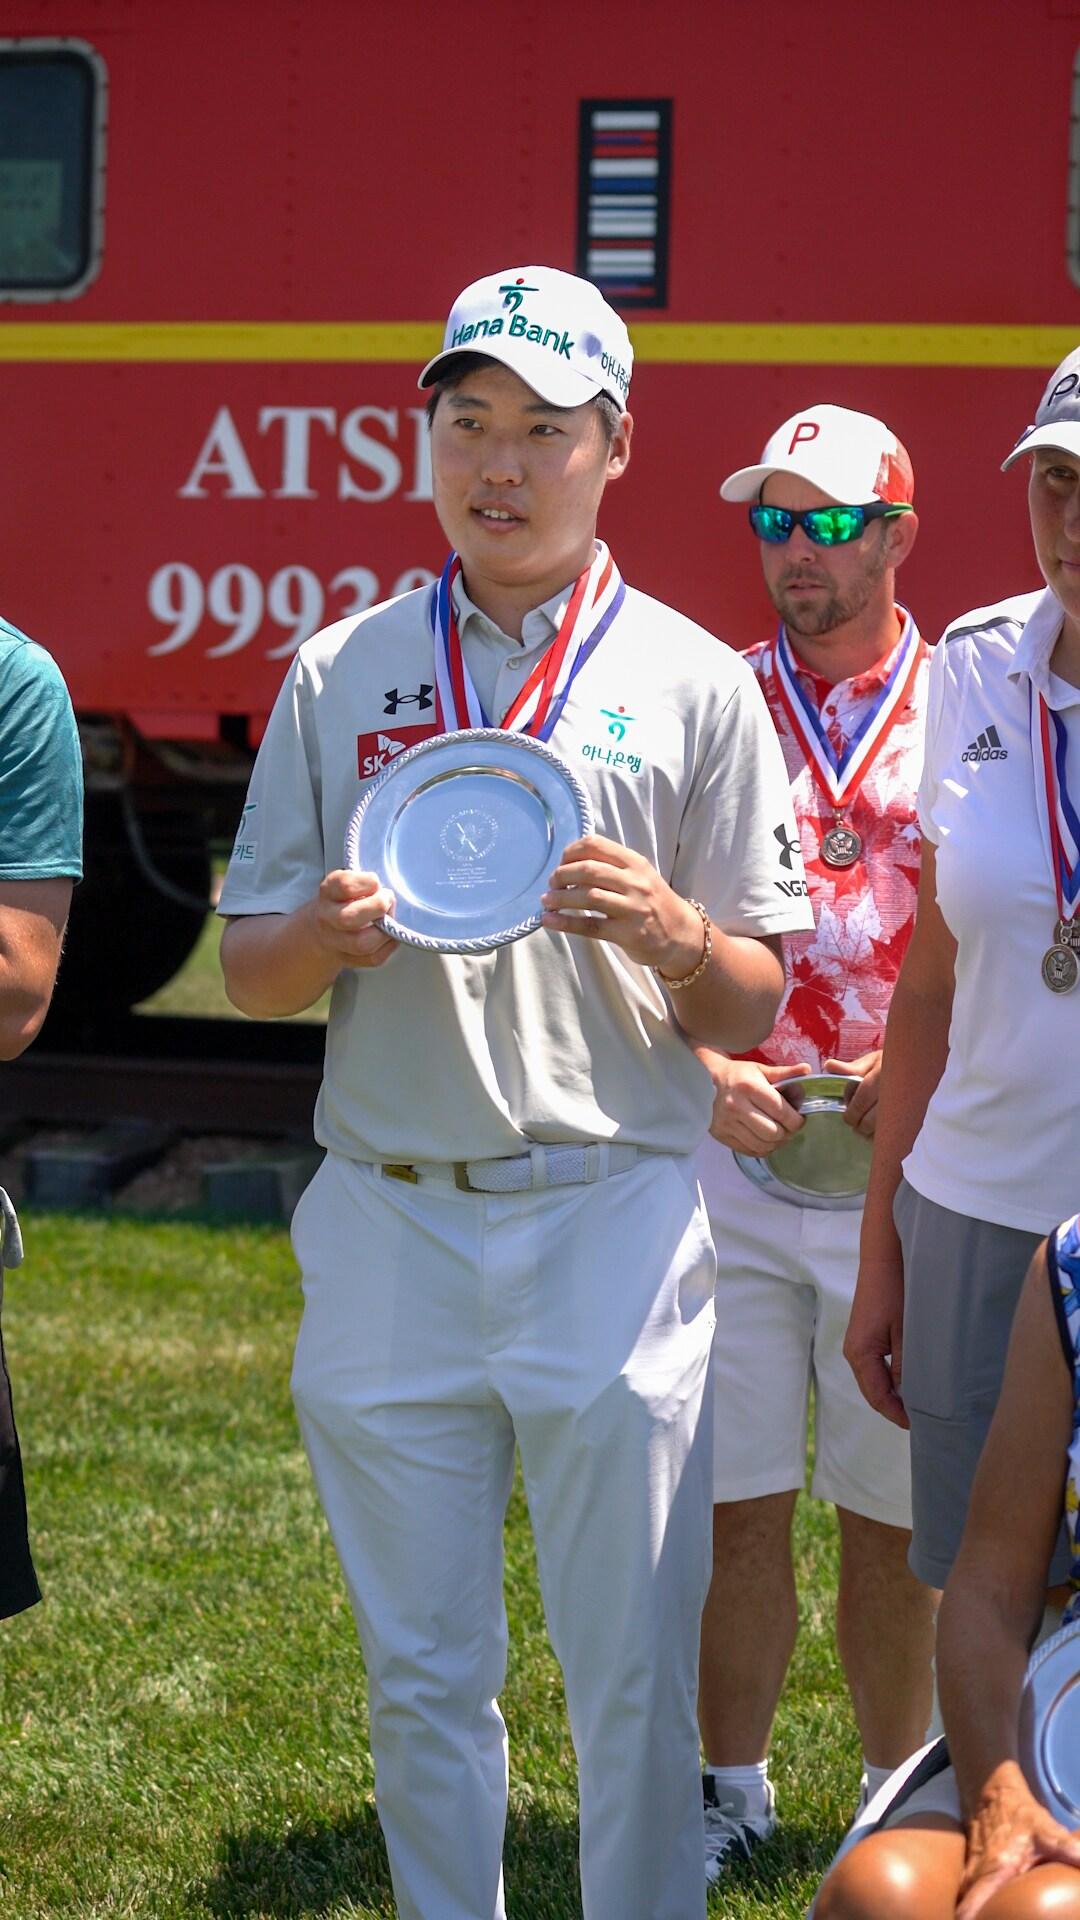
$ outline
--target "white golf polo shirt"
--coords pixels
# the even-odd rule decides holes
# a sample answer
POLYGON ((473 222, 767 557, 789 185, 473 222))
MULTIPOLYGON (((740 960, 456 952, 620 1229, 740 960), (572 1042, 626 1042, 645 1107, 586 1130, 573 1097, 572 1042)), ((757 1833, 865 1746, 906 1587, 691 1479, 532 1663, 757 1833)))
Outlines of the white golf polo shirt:
MULTIPOLYGON (((656 977, 610 944, 540 931, 485 956, 440 955, 404 947, 377 969, 343 969, 334 984, 315 1132, 322 1145, 354 1159, 419 1162, 514 1155, 533 1143, 618 1141, 657 1151, 688 1154, 705 1134, 711 1111, 712 1083, 689 1049, 656 977)), ((737 654, 671 609, 630 588, 615 623, 581 670, 549 742, 588 789, 597 832, 643 854, 680 894, 700 899, 724 932, 757 936, 804 929, 812 917, 781 858, 794 837, 789 785, 774 727, 752 672, 737 654)), ((302 646, 275 706, 255 768, 219 907, 224 915, 289 912, 311 900, 326 872, 343 864, 346 824, 366 784, 395 753, 434 732, 434 651, 428 587, 323 630, 302 646)), ((463 599, 465 657, 482 681, 476 647, 489 649, 499 689, 494 711, 504 712, 522 674, 510 668, 518 643, 479 633, 463 599)), ((525 649, 556 630, 568 592, 527 616, 525 649)))
POLYGON ((1080 691, 1050 673, 1048 663, 1062 625, 1061 603, 1048 589, 975 611, 949 627, 933 656, 919 815, 923 832, 936 848, 937 902, 958 946, 948 1063, 903 1171, 910 1185, 926 1198, 970 1218, 1043 1233, 1075 1209, 1080 1187, 1080 1132, 1074 1116, 1075 1089, 1080 1082, 1080 991, 1055 995, 1041 978, 1041 961, 1053 938, 1057 905, 1046 840, 1040 768, 1033 761, 1029 721, 1031 691, 1040 692, 1067 725, 1070 792, 1080 796, 1080 691))

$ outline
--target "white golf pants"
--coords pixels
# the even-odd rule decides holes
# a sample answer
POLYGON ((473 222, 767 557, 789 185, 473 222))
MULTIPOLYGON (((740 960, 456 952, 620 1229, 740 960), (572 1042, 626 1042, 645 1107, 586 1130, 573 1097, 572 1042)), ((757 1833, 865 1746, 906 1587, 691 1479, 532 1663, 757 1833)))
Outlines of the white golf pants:
POLYGON ((518 1442, 548 1626, 563 1673, 580 1778, 580 1859, 585 1920, 701 1920, 705 1908, 702 1805, 695 1710, 700 1616, 710 1574, 711 1402, 706 1392, 713 1321, 714 1254, 691 1160, 652 1155, 606 1182, 503 1196, 464 1193, 438 1180, 405 1185, 369 1167, 330 1156, 301 1200, 292 1229, 306 1296, 292 1385, 306 1447, 349 1588, 367 1668, 376 1793, 401 1920, 503 1920, 501 1857, 507 1796, 507 1740, 496 1697, 504 1679, 507 1633, 502 1587, 502 1529, 518 1442))

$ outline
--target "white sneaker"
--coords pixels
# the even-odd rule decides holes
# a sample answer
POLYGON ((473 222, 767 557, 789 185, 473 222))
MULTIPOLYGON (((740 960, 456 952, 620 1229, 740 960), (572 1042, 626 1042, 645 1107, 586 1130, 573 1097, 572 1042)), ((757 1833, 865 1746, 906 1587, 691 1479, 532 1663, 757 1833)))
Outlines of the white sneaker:
POLYGON ((705 1836, 705 1875, 708 1886, 715 1884, 724 1870, 733 1860, 749 1858, 755 1847, 769 1838, 776 1831, 775 1793, 771 1782, 766 1782, 767 1804, 763 1814, 749 1818, 746 1812, 746 1795, 736 1788, 725 1788, 723 1800, 718 1797, 715 1779, 711 1774, 703 1774, 705 1836))

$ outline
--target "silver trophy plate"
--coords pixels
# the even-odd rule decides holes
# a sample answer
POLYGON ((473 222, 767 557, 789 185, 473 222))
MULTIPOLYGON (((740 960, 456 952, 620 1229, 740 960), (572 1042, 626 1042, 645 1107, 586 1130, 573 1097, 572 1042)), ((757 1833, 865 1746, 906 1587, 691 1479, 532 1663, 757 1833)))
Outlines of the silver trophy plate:
POLYGON ((396 912, 379 923, 397 940, 427 950, 448 953, 481 953, 519 939, 541 925, 540 897, 565 847, 593 829, 587 792, 565 763, 543 743, 528 735, 501 729, 466 729, 432 737, 397 756, 369 786, 349 821, 345 847, 345 867, 374 873, 395 892, 396 912))
POLYGON ((1020 1706, 1018 1759, 1033 1794, 1066 1829, 1080 1828, 1080 1619, 1060 1629, 1032 1653, 1025 1677, 1020 1706))
POLYGON ((734 1157, 741 1170, 760 1190, 793 1205, 826 1210, 854 1210, 863 1205, 870 1166, 871 1143, 848 1125, 844 1117, 846 1106, 860 1082, 857 1076, 821 1074, 795 1077, 776 1083, 777 1089, 804 1116, 805 1126, 771 1154, 762 1158, 736 1152, 734 1157))

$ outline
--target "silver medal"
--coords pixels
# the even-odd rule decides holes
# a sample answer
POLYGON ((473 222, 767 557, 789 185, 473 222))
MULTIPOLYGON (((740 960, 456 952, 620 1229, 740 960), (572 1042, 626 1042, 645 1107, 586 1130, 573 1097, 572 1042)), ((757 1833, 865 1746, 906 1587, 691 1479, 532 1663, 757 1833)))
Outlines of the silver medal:
POLYGON ((837 822, 823 836, 820 849, 822 859, 830 868, 845 869, 853 865, 860 857, 863 844, 861 836, 850 826, 837 822))
POLYGON ((1075 952, 1069 947, 1055 944, 1046 951, 1041 962, 1041 971, 1044 982, 1050 991, 1059 994, 1067 993, 1074 989, 1080 976, 1080 963, 1075 952))

